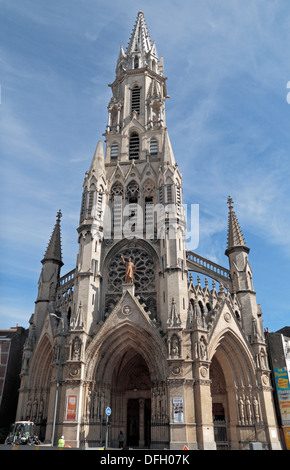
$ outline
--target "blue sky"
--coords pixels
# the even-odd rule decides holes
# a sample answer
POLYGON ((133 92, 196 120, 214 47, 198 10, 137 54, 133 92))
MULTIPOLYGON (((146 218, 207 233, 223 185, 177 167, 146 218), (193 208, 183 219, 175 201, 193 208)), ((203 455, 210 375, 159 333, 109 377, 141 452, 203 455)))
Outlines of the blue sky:
POLYGON ((0 329, 18 325, 28 327, 28 321, 34 310, 42 258, 55 223, 57 210, 62 209, 63 274, 74 268, 78 249, 77 232, 84 174, 89 168, 98 140, 102 139, 107 121, 107 106, 111 96, 108 84, 113 82, 120 45, 126 47, 139 10, 143 10, 152 41, 156 41, 159 56, 163 53, 169 98, 166 103, 167 125, 176 160, 183 175, 184 203, 200 205, 200 237, 198 253, 228 268, 228 258, 224 255, 227 235, 227 196, 232 195, 235 210, 250 252, 254 286, 263 312, 264 325, 272 332, 289 325, 290 199, 289 192, 290 170, 290 105, 287 101, 287 84, 290 79, 290 64, 289 60, 290 30, 289 1, 211 0, 154 1, 110 0, 0 0, 1 70, 1 129, 0 194, 1 198, 0 329))

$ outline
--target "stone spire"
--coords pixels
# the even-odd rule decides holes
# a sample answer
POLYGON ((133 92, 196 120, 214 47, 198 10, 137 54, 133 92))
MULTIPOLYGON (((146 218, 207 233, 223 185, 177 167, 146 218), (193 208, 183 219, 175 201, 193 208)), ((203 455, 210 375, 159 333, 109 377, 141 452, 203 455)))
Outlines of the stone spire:
POLYGON ((41 262, 43 263, 47 261, 54 261, 58 263, 61 267, 63 264, 62 260, 61 239, 60 220, 62 216, 62 214, 60 210, 59 210, 57 214, 57 218, 56 223, 47 248, 43 259, 41 262))
POLYGON ((163 74, 163 58, 159 61, 156 45, 155 41, 151 42, 149 32, 145 20, 143 12, 139 10, 137 18, 125 53, 123 47, 121 44, 116 70, 117 77, 123 70, 128 70, 146 67, 153 70, 157 73, 161 75, 163 74))
POLYGON ((229 206, 228 230, 227 247, 226 253, 233 248, 238 247, 245 247, 246 249, 246 244, 241 231, 237 218, 233 209, 233 201, 231 197, 229 196, 227 202, 229 206))
POLYGON ((94 173, 95 178, 97 179, 104 175, 105 173, 104 158, 103 141, 99 140, 95 151, 94 157, 93 157, 89 173, 94 173))
POLYGON ((147 53, 152 50, 153 45, 152 45, 150 37, 149 32, 146 25, 144 15, 142 11, 139 11, 135 25, 130 39, 127 48, 126 53, 127 55, 132 54, 136 52, 143 52, 147 53))
POLYGON ((170 140, 167 130, 166 130, 164 135, 163 152, 163 163, 164 165, 168 164, 172 166, 173 167, 175 167, 176 163, 173 151, 170 140))

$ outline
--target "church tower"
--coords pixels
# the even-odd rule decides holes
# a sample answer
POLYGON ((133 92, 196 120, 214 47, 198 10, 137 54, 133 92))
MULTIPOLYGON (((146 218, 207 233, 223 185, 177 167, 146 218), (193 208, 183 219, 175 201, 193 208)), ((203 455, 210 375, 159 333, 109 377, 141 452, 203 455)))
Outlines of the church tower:
POLYGON ((265 448, 280 448, 276 425, 260 308, 256 302, 248 256, 249 250, 246 246, 230 199, 227 255, 229 260, 229 270, 186 250, 185 236, 186 224, 183 204, 182 177, 174 156, 166 123, 165 103, 168 97, 163 57, 159 57, 155 42, 151 40, 144 15, 139 11, 126 51, 121 45, 112 84, 107 124, 84 179, 79 224, 77 229, 79 246, 75 270, 61 276, 60 213, 44 258, 35 310, 30 322, 29 335, 25 346, 21 376, 22 380, 17 414, 19 419, 34 419, 43 440, 52 441, 62 435, 74 447, 103 446, 106 438, 107 407, 111 408, 109 446, 118 447, 118 434, 122 429, 126 446, 155 449, 247 449, 251 440, 260 440, 265 448), (193 272, 198 274, 196 284, 193 278, 193 272), (200 275, 205 276, 203 288, 200 275), (212 289, 207 279, 212 279, 212 289))

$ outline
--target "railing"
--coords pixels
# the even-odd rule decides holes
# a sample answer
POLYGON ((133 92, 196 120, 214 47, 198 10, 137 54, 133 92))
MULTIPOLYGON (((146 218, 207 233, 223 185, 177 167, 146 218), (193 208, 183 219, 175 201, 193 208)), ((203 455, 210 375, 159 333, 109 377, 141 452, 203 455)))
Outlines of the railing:
POLYGON ((62 286, 62 288, 65 284, 70 283, 73 281, 75 273, 75 268, 68 273, 60 278, 59 281, 59 287, 62 286))
POLYGON ((151 418, 151 425, 150 448, 152 449, 168 449, 170 445, 170 432, 169 421, 168 417, 165 417, 157 419, 151 418))
POLYGON ((231 287, 231 279, 229 270, 191 251, 187 251, 186 253, 188 269, 208 276, 224 284, 227 288, 231 287))
POLYGON ((67 295, 68 295, 73 291, 74 287, 74 282, 75 270, 76 269, 72 270, 68 273, 60 278, 58 283, 57 292, 57 298, 60 299, 65 299, 67 295))

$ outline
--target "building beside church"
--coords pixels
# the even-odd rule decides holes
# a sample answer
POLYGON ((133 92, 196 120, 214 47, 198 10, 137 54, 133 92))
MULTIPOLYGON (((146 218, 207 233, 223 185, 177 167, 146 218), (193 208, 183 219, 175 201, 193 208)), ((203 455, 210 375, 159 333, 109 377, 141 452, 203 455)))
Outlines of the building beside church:
POLYGON ((11 423, 14 421, 15 417, 18 399, 18 391, 20 383, 20 373, 22 362, 23 347, 27 336, 27 330, 17 325, 18 326, 7 329, 0 329, 0 443, 6 437, 9 431, 11 423))
POLYGON ((163 69, 163 58, 159 58, 155 43, 151 41, 143 13, 139 11, 126 52, 121 46, 111 90, 104 146, 100 139, 84 180, 78 232, 79 249, 75 269, 65 275, 61 274, 62 265, 60 211, 43 259, 35 310, 30 320, 29 334, 24 349, 17 415, 17 419, 30 419, 36 422, 41 440, 54 441, 64 434, 67 443, 77 447, 102 445, 105 439, 107 408, 111 408, 109 446, 118 447, 118 433, 123 430, 125 446, 136 447, 182 449, 185 445, 190 449, 248 449, 251 442, 261 442, 264 449, 280 449, 261 310, 256 301, 248 250, 233 209, 233 201, 229 197, 228 236, 226 251, 229 267, 222 267, 186 249, 185 236, 186 222, 183 205, 182 178, 173 153, 166 124, 165 103, 168 96, 163 69), (199 274, 206 277, 202 287, 199 274))
POLYGON ((281 438, 281 442, 283 449, 290 450, 290 327, 285 327, 275 332, 265 332, 266 341, 270 368, 272 372, 272 381, 274 388, 274 398, 276 406, 277 420, 280 431, 281 438))

